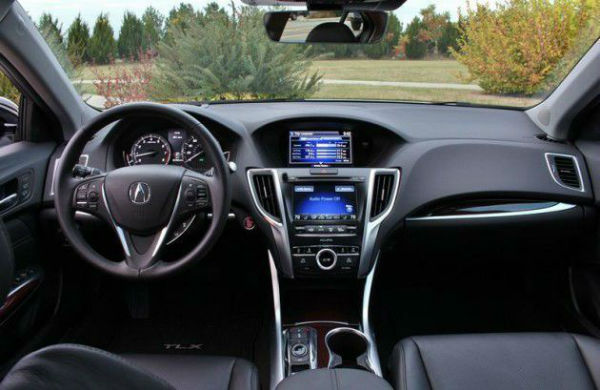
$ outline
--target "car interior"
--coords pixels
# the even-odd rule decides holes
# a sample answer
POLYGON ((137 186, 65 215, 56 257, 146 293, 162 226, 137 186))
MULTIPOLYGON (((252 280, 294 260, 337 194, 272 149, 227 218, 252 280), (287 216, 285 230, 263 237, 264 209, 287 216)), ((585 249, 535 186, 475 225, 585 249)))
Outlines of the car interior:
MULTIPOLYGON (((596 192, 600 192, 600 44, 597 40, 560 83, 541 103, 525 109, 453 103, 309 99, 201 102, 133 102, 98 111, 81 98, 19 1, 0 2, 0 68, 21 93, 20 102, 0 101, 0 376, 0 389, 558 389, 600 389, 600 250, 596 192)), ((309 33, 308 42, 360 42, 345 21, 348 11, 340 21, 320 24, 309 33)), ((290 12, 265 16, 268 37, 278 42, 290 12)), ((374 21, 401 4, 380 2, 369 14, 374 21)), ((309 3, 313 10, 343 9, 346 1, 309 3)), ((350 2, 354 13, 363 2, 350 2)))

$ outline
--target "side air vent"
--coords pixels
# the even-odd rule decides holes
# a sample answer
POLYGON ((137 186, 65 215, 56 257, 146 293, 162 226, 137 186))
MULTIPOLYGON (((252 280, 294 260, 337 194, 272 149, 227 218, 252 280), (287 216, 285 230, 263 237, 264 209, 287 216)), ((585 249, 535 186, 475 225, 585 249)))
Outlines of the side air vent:
POLYGON ((266 212, 271 216, 279 220, 280 220, 281 216, 275 189, 274 178, 272 174, 261 174, 253 175, 253 182, 258 201, 264 210, 266 212))
POLYGON ((376 174, 374 178, 373 192, 373 196, 371 208, 371 218, 374 218, 380 215, 387 207, 390 203, 393 189, 394 185, 394 175, 387 173, 382 173, 380 174, 376 174))
POLYGON ((548 153, 546 155, 548 165, 551 173, 555 181, 562 186, 575 190, 583 191, 583 187, 581 175, 577 161, 574 156, 548 153))

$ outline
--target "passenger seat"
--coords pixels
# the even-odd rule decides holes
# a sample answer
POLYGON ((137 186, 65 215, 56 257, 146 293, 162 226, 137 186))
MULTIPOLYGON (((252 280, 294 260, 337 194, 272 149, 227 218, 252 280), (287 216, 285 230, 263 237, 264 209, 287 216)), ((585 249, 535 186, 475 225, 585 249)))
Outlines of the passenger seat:
POLYGON ((567 390, 600 389, 600 341, 589 337, 564 333, 509 333, 507 334, 480 334, 412 337, 400 341, 395 347, 391 362, 392 377, 394 388, 398 390, 432 390, 445 389, 468 390, 511 390, 520 389, 567 390))

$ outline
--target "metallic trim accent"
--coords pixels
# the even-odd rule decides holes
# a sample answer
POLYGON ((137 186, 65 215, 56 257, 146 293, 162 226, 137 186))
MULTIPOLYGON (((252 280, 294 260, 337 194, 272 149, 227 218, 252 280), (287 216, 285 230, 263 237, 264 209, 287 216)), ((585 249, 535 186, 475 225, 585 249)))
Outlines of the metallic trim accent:
POLYGON ((301 237, 354 237, 357 235, 355 234, 348 234, 344 233, 338 234, 316 234, 310 233, 306 234, 302 233, 300 234, 296 234, 296 236, 301 237))
MULTIPOLYGON (((329 338, 338 333, 345 332, 351 333, 365 340, 367 344, 367 356, 366 363, 369 368, 374 371, 373 365, 370 359, 370 352, 372 343, 368 336, 361 331, 348 327, 341 327, 330 330, 325 336, 325 344, 329 355, 328 368, 332 368, 334 360, 333 358, 334 354, 331 350, 329 346, 329 338)), ((380 374, 376 373, 376 375, 381 376, 380 374)))
POLYGON ((375 374, 382 377, 382 372, 374 334, 371 327, 369 314, 371 293, 373 286, 374 276, 378 262, 379 253, 376 258, 373 266, 366 279, 363 291, 361 327, 364 334, 370 342, 369 344, 368 359, 375 374))
POLYGON ((373 255, 372 253, 381 223, 388 217, 394 207, 400 182, 400 171, 397 169, 381 168, 371 169, 369 176, 368 185, 367 198, 364 215, 365 223, 362 242, 361 255, 359 264, 358 275, 359 278, 368 272, 369 263, 373 255), (385 210, 378 215, 375 219, 371 220, 370 212, 373 200, 374 181, 376 174, 390 174, 394 175, 394 185, 390 197, 390 201, 385 210))
POLYGON ((554 181, 560 186, 567 189, 580 192, 585 192, 584 182, 579 164, 577 157, 573 155, 564 154, 558 153, 548 152, 544 154, 547 166, 549 170, 551 176, 554 181), (574 162, 577 172, 581 187, 582 188, 575 188, 567 186, 562 183, 555 177, 551 164, 549 156, 556 156, 560 157, 571 158, 574 162))
POLYGON ((312 320, 310 321, 306 321, 296 322, 292 324, 285 324, 286 327, 293 327, 309 325, 314 324, 333 324, 343 326, 341 327, 347 326, 351 326, 352 324, 342 321, 319 320, 312 320))
POLYGON ((195 213, 193 216, 184 222, 189 222, 180 235, 177 236, 172 238, 172 239, 165 244, 165 246, 167 246, 178 240, 181 237, 187 232, 195 220, 197 215, 195 213))
MULTIPOLYGON (((50 187, 49 196, 54 196, 55 193, 54 188, 54 180, 56 176, 56 172, 58 168, 61 158, 62 157, 57 157, 54 162, 54 165, 52 173, 52 182, 51 180, 50 187)), ((89 155, 87 154, 81 154, 79 159, 78 162, 83 158, 85 159, 85 164, 83 164, 86 168, 88 165, 89 159, 89 155)))
POLYGON ((0 207, 10 204, 14 201, 17 200, 18 194, 17 196, 16 192, 5 197, 0 200, 0 207))
POLYGON ((318 267, 323 270, 327 271, 333 269, 337 263, 337 254, 332 249, 328 248, 324 248, 320 250, 319 250, 315 256, 315 260, 318 267), (319 255, 323 252, 331 252, 333 255, 333 263, 328 267, 323 266, 320 262, 319 259, 319 255))
POLYGON ((491 218, 514 217, 535 215, 559 212, 571 209, 578 206, 573 204, 561 203, 557 203, 552 206, 539 209, 519 211, 507 212, 502 213, 502 212, 487 213, 468 215, 451 215, 435 216, 413 217, 406 218, 406 221, 425 221, 448 220, 463 220, 480 219, 491 218))
POLYGON ((283 335, 281 321, 281 308, 280 293, 278 277, 278 272, 272 255, 270 251, 268 251, 269 267, 271 276, 274 310, 274 343, 271 348, 271 370, 270 389, 274 390, 277 386, 284 378, 284 368, 285 364, 283 352, 283 343, 282 339, 283 335))
MULTIPOLYGON (((132 245, 125 232, 116 222, 109 207, 107 200, 104 183, 102 183, 102 189, 103 201, 111 222, 115 230, 127 257, 131 257, 131 253, 130 249, 132 245)), ((160 231, 159 236, 154 246, 151 256, 155 257, 161 248, 164 241, 176 218, 178 208, 180 199, 182 197, 183 181, 180 186, 173 210, 167 225, 160 231)))
POLYGON ((249 169, 247 172, 247 180, 254 205, 264 220, 271 225, 272 233, 278 250, 280 267, 283 273, 287 276, 293 278, 293 268, 289 238, 287 226, 287 214, 285 210, 278 169, 261 168, 263 169, 249 169), (259 174, 271 174, 274 180, 275 194, 281 216, 281 221, 276 220, 266 212, 258 200, 258 197, 255 191, 253 183, 253 177, 259 174))

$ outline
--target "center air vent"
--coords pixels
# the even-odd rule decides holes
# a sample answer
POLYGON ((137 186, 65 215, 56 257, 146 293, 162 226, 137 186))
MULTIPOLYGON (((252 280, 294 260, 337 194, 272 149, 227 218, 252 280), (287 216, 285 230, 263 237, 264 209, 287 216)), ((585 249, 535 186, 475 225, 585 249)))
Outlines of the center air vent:
POLYGON ((253 182, 258 201, 263 210, 271 216, 279 220, 281 219, 281 215, 278 203, 273 175, 269 173, 261 173, 253 175, 253 182))
POLYGON ((549 168, 554 180, 560 185, 574 190, 583 191, 583 187, 581 175, 576 157, 569 155, 547 153, 546 157, 549 168))
POLYGON ((375 218, 384 212, 390 203, 394 184, 395 175, 390 173, 377 173, 374 178, 373 192, 372 197, 373 195, 370 218, 375 218))

